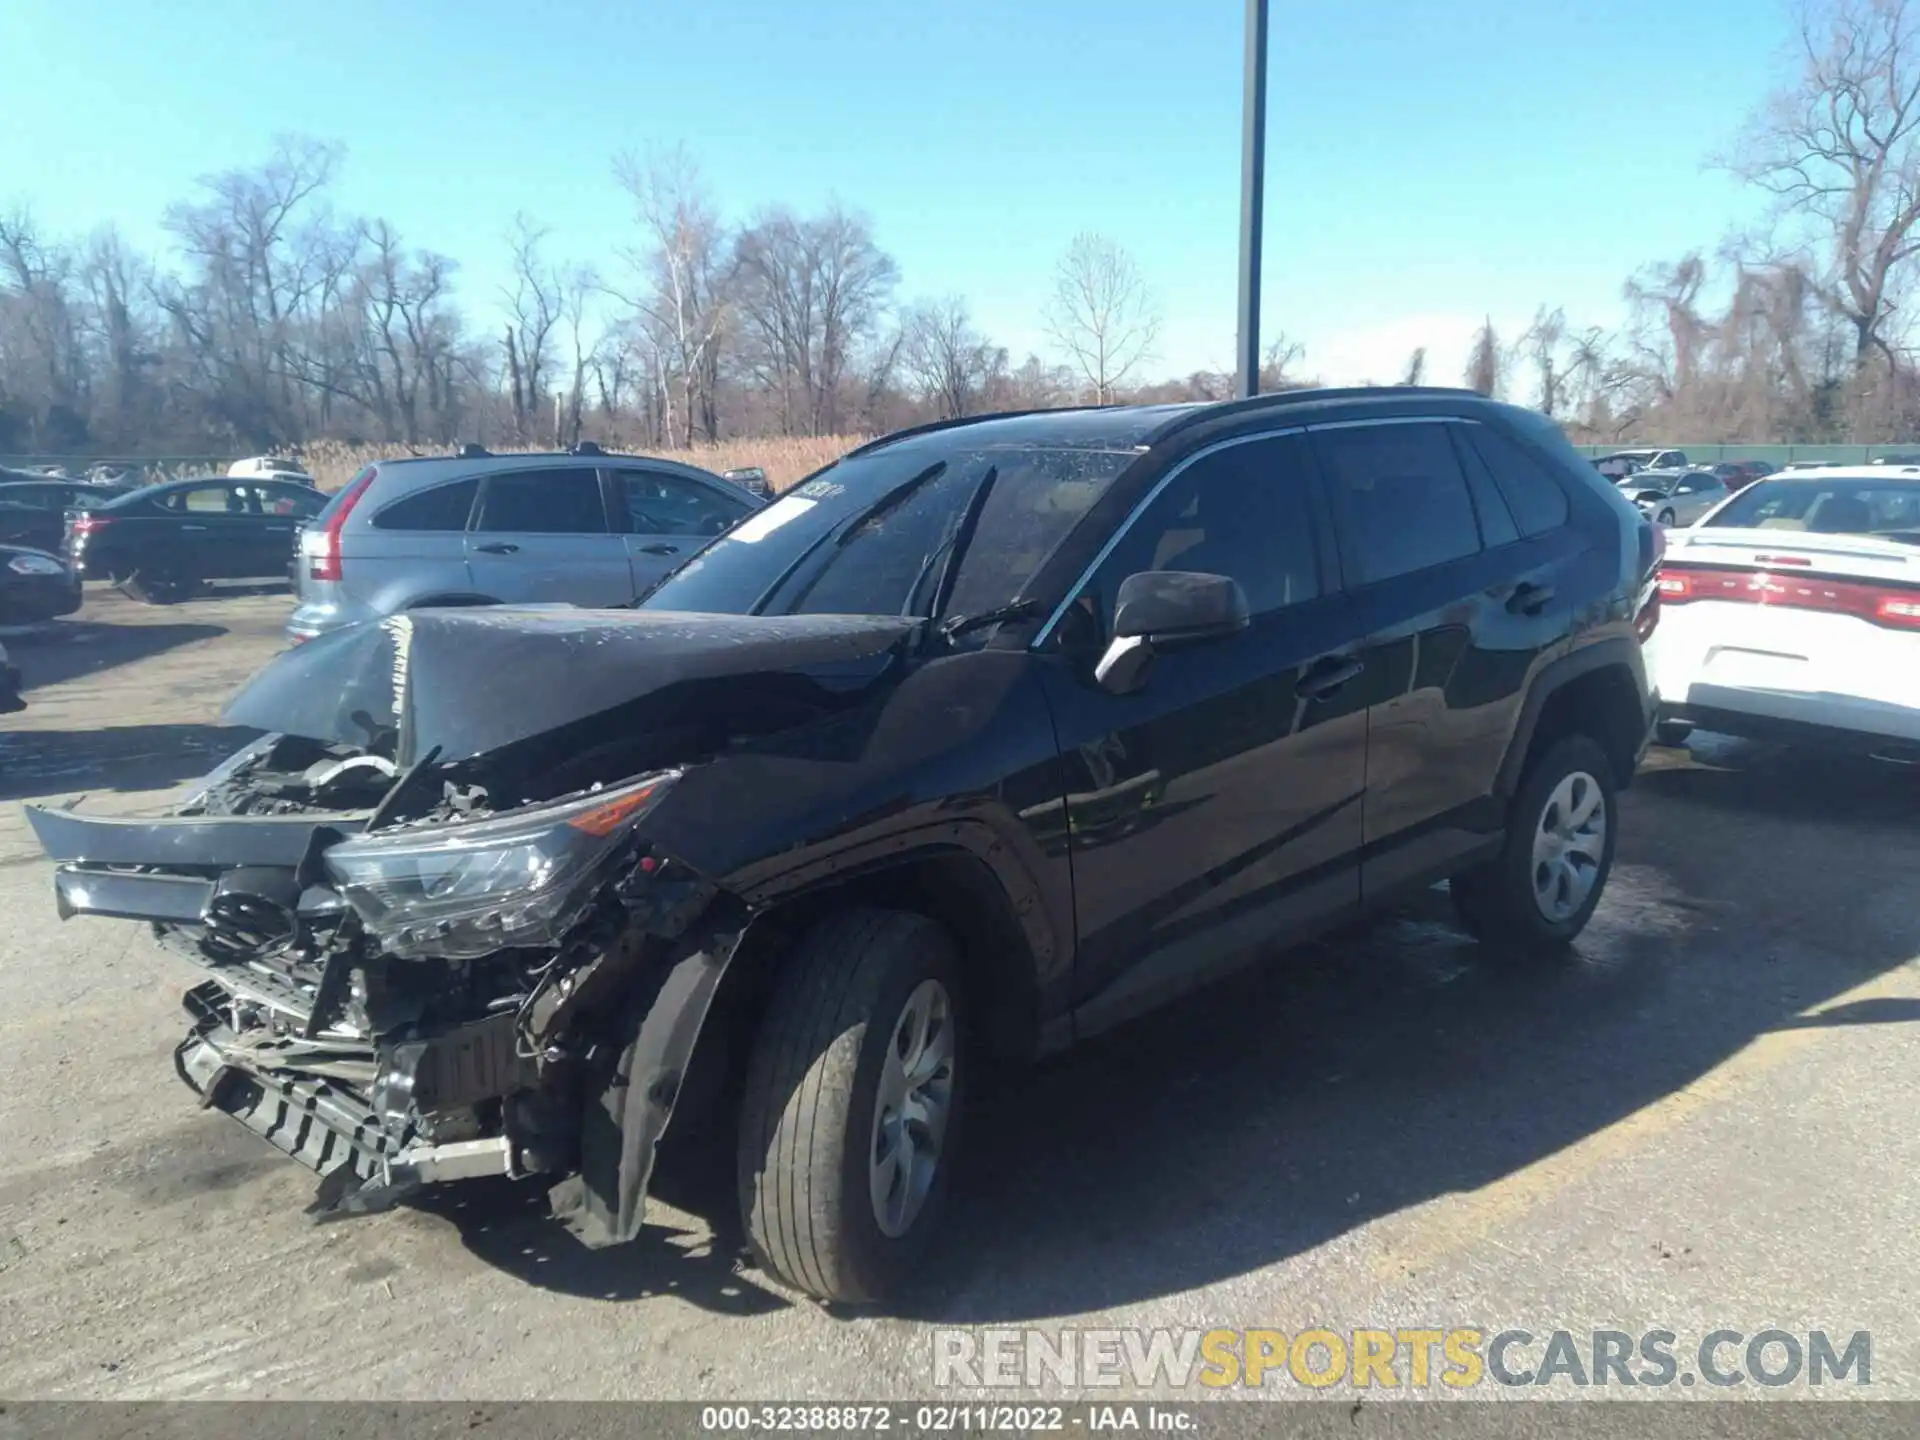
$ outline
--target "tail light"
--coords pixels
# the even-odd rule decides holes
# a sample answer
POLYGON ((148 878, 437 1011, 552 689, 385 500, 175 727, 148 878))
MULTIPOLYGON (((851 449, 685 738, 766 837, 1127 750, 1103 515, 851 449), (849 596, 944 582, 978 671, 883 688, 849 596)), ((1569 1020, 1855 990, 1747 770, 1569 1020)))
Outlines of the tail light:
POLYGON ((112 517, 88 515, 83 514, 71 521, 70 531, 73 538, 83 538, 97 533, 108 527, 112 522, 112 517))
POLYGON ((1662 568, 1658 590, 1664 604, 1682 604, 1708 600, 1726 603, 1746 603, 1849 616, 1887 627, 1920 632, 1920 590, 1894 588, 1870 582, 1830 579, 1806 575, 1779 575, 1763 571, 1672 567, 1662 568))
POLYGON ((308 578, 319 581, 339 581, 343 576, 339 533, 356 504, 377 476, 377 466, 368 465, 317 517, 302 539, 309 561, 308 578))

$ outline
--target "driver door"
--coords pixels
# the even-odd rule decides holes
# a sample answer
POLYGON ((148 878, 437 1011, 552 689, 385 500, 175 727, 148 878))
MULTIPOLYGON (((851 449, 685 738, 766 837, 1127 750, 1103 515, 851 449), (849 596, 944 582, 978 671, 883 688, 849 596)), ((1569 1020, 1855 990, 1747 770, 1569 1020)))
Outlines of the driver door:
POLYGON ((1339 577, 1312 457, 1302 436, 1232 439, 1194 457, 1134 516, 1046 643, 1056 662, 1042 668, 1062 754, 1079 944, 1074 978, 1077 1033, 1091 1033, 1162 1002, 1278 942, 1288 941, 1358 908, 1367 715, 1350 646, 1357 634, 1339 577), (1140 690, 1111 694, 1093 680, 1122 580, 1148 569, 1231 575, 1247 594, 1252 623, 1234 636, 1155 656, 1140 690))

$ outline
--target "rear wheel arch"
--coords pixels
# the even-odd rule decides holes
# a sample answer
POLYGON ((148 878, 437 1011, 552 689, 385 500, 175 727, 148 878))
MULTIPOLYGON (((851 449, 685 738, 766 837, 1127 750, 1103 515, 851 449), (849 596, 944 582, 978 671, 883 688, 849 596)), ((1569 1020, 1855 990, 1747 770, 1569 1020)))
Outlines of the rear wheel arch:
POLYGON ((1636 644, 1627 638, 1598 641, 1554 662, 1541 671, 1530 688, 1496 782, 1496 794, 1508 800, 1517 792, 1532 759, 1569 734, 1588 734, 1602 746, 1612 769, 1615 786, 1624 790, 1629 785, 1649 729, 1644 662, 1636 644))

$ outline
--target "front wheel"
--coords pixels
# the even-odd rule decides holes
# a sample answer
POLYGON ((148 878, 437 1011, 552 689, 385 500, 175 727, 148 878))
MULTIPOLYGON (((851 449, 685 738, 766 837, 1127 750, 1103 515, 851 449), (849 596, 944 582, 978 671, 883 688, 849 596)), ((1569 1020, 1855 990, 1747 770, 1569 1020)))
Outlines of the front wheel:
POLYGON ((1558 740, 1528 768, 1511 807, 1501 853, 1483 865, 1453 878, 1450 887, 1457 916, 1468 933, 1492 947, 1525 954, 1541 954, 1563 949, 1583 931, 1600 899, 1612 866, 1617 838, 1615 788, 1607 755, 1593 739, 1579 734, 1558 740))
POLYGON ((784 965, 751 1056, 741 1113, 738 1158, 739 1197, 747 1236, 760 1264, 793 1286, 829 1302, 868 1303, 888 1297, 916 1271, 934 1234, 952 1174, 964 1080, 957 946, 947 930, 924 916, 900 911, 857 909, 830 916, 806 935, 784 965))
POLYGON ((1661 510, 1657 517, 1657 523, 1663 526, 1672 527, 1676 522, 1676 515, 1672 509, 1661 510))

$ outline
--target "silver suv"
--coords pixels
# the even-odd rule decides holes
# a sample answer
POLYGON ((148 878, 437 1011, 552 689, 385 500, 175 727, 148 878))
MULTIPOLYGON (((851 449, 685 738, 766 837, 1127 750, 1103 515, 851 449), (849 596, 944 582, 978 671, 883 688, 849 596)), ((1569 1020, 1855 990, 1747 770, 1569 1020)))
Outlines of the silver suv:
POLYGON ((558 602, 588 607, 624 606, 685 558, 765 503, 746 489, 695 467, 652 458, 618 456, 585 444, 566 454, 495 456, 470 445, 458 456, 383 461, 364 468, 302 531, 292 577, 299 601, 286 631, 302 641, 351 623, 423 606, 558 602))

